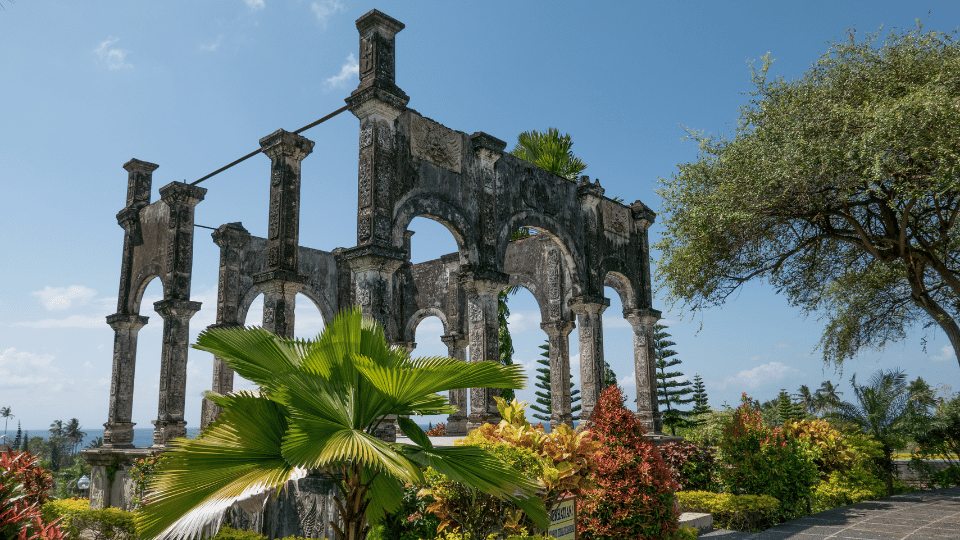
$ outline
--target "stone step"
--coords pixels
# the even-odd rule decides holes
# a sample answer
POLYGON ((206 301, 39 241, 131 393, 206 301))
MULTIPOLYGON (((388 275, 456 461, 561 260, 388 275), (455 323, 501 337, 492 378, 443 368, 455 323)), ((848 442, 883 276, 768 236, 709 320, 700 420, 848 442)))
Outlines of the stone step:
POLYGON ((697 528, 701 534, 709 532, 713 530, 713 518, 711 514, 707 513, 701 513, 685 512, 680 514, 679 524, 682 528, 684 526, 697 528))

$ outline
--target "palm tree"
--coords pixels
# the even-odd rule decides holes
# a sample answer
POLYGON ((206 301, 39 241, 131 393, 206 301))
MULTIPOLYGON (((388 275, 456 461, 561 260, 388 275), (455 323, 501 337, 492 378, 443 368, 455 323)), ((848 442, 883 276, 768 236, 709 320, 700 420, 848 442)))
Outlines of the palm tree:
POLYGON ((914 412, 908 390, 905 373, 898 369, 889 371, 879 370, 871 379, 867 386, 857 385, 855 374, 850 380, 858 403, 840 402, 831 416, 857 426, 881 443, 883 454, 880 464, 887 472, 887 488, 888 496, 893 496, 893 464, 892 457, 894 449, 902 445, 902 438, 909 425, 910 418, 914 412))
POLYGON ((813 414, 816 408, 816 403, 814 395, 810 391, 809 387, 806 385, 801 385, 797 395, 799 402, 803 407, 806 414, 813 414))
POLYGON ((838 392, 836 388, 830 380, 822 381, 821 387, 814 392, 815 408, 820 413, 832 411, 840 401, 839 397, 844 392, 838 392))
POLYGON ((4 434, 4 438, 6 438, 7 432, 7 424, 10 418, 16 416, 11 413, 11 407, 2 407, 0 410, 0 417, 4 418, 5 420, 4 434))
POLYGON ((511 153, 515 156, 571 181, 575 181, 580 173, 586 169, 587 165, 573 154, 571 149, 573 144, 569 134, 560 135, 558 129, 550 127, 545 133, 534 130, 521 133, 518 137, 517 144, 511 153))
POLYGON ((223 409, 221 416, 196 439, 177 439, 149 488, 153 494, 138 516, 140 534, 145 537, 178 538, 198 537, 207 526, 215 531, 226 509, 237 501, 264 496, 307 474, 327 475, 340 489, 336 503, 341 523, 333 525, 338 540, 365 540, 370 526, 402 503, 402 483, 423 483, 422 467, 429 466, 450 478, 516 504, 540 527, 546 528, 548 519, 542 502, 535 494, 538 485, 478 446, 434 447, 419 426, 403 415, 448 414, 454 410, 438 392, 468 387, 523 388, 524 378, 521 366, 503 366, 493 362, 465 363, 449 358, 410 358, 404 349, 388 346, 380 326, 354 308, 340 313, 315 341, 282 339, 260 328, 206 330, 193 347, 220 356, 236 373, 260 386, 259 391, 240 391, 225 395, 208 392, 206 396, 223 409), (402 430, 415 444, 389 445, 372 435, 388 415, 397 415, 402 430))
POLYGON ((64 437, 73 444, 71 453, 75 454, 78 447, 86 436, 85 432, 81 431, 81 427, 77 418, 72 418, 67 424, 64 430, 64 437))

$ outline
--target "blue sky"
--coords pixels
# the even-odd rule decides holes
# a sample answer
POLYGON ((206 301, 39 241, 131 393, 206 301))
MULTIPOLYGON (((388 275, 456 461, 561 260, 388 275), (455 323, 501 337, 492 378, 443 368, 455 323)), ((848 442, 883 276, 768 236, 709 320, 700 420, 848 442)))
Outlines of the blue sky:
MULTIPOLYGON (((712 133, 729 133, 750 87, 748 61, 771 52, 774 75, 797 78, 851 26, 863 32, 913 27, 918 17, 928 29, 950 31, 960 23, 960 1, 909 2, 553 2, 548 9, 534 2, 287 1, 260 0, 49 2, 0 0, 0 183, 0 406, 9 406, 26 429, 44 429, 53 420, 76 417, 91 430, 106 421, 113 334, 103 318, 115 311, 123 233, 114 218, 125 202, 125 162, 132 158, 158 163, 152 193, 172 181, 192 181, 259 147, 257 140, 279 128, 294 130, 338 108, 357 83, 357 33, 353 20, 374 7, 407 24, 397 38, 397 81, 417 111, 461 132, 485 131, 513 144, 520 131, 556 127, 573 137, 575 153, 590 166, 585 173, 600 180, 608 195, 659 207, 655 182, 696 157, 696 144, 684 139, 684 126, 712 133)), ((752 283, 722 306, 697 315, 669 310, 658 297, 684 373, 704 377, 712 405, 736 404, 741 391, 766 401, 779 391, 832 379, 851 400, 848 378, 894 367, 960 391, 960 367, 940 330, 915 328, 906 341, 861 354, 839 372, 821 362, 816 346, 824 322, 804 316, 762 283, 752 283)), ((301 244, 324 250, 355 245, 357 119, 347 113, 303 134, 317 143, 303 166, 301 244)), ((254 234, 265 234, 269 161, 261 155, 201 184, 210 191, 196 210, 196 223, 209 226, 238 221, 254 234)), ((147 290, 143 313, 151 321, 140 333, 133 420, 145 428, 156 417, 161 321, 151 307, 163 292, 155 281, 147 290)), ((218 249, 200 228, 195 243, 193 292, 204 308, 191 320, 192 335, 214 322, 218 249)), ((517 359, 532 372, 544 338, 533 296, 524 290, 510 301, 517 359)), ((605 315, 605 356, 622 380, 632 376, 632 343, 618 297, 608 288, 611 305, 605 315)), ((441 225, 420 217, 412 223, 414 263, 456 250, 454 239, 441 225)), ((190 427, 199 425, 200 393, 211 385, 211 355, 190 351, 186 415, 190 427)), ((418 355, 446 354, 435 317, 417 328, 418 355)), ((317 310, 306 301, 297 310, 297 335, 314 336, 323 325, 317 310)), ((258 324, 259 310, 254 306, 247 324, 258 324)), ((658 240, 661 228, 654 225, 650 241, 658 240)), ((623 385, 633 399, 632 381, 623 385)))

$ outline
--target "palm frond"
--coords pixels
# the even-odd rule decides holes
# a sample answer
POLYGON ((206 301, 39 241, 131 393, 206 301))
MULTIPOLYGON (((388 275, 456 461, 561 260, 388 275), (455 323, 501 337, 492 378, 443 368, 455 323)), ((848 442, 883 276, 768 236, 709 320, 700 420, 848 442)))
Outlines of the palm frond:
POLYGON ((293 418, 282 446, 283 457, 292 464, 308 469, 328 469, 350 462, 383 473, 403 482, 419 483, 424 480, 420 469, 386 443, 370 434, 357 429, 342 429, 335 431, 312 430, 310 424, 293 418))
POLYGON ((260 327, 246 328, 213 328, 202 331, 192 348, 209 352, 223 359, 228 366, 241 376, 261 386, 268 387, 276 375, 295 370, 300 361, 298 347, 292 340, 285 340, 260 327))

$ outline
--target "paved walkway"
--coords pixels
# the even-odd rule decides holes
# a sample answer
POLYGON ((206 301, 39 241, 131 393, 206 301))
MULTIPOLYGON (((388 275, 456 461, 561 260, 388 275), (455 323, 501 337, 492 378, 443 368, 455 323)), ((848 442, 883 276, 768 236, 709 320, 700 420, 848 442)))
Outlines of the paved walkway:
POLYGON ((860 539, 873 540, 940 540, 949 539, 960 540, 960 486, 943 489, 910 493, 833 509, 787 522, 759 533, 753 533, 719 530, 700 535, 700 538, 713 538, 725 540, 786 540, 860 539))

